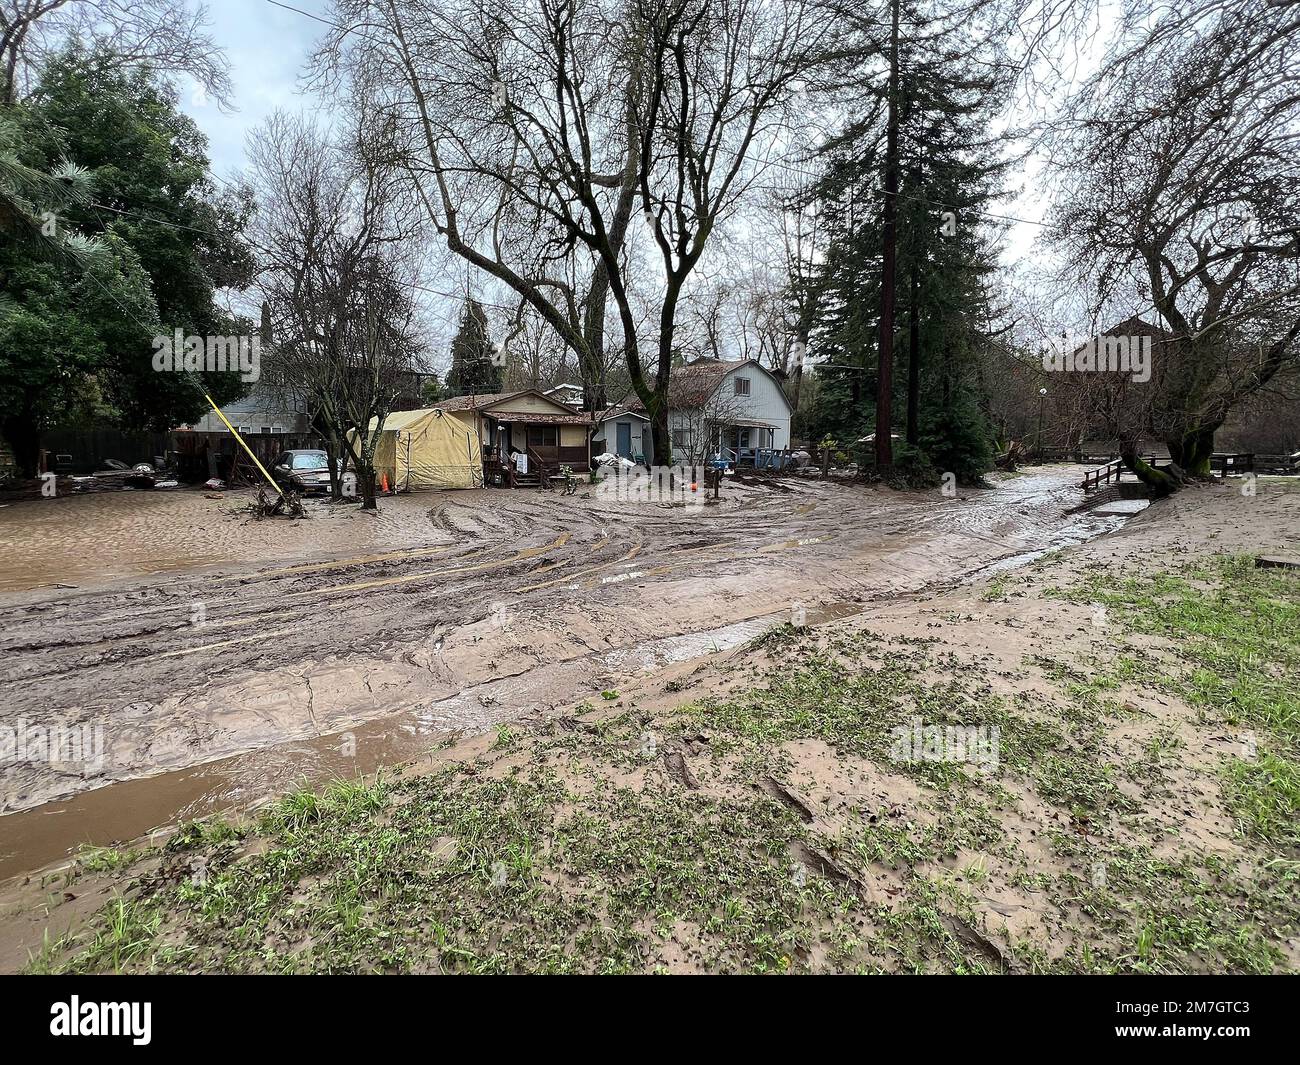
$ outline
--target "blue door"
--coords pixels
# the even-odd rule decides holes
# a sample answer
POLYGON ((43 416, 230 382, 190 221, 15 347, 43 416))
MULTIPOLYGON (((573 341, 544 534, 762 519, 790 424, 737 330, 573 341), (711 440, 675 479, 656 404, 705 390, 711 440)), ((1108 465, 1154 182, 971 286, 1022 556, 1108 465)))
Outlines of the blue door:
POLYGON ((616 452, 619 457, 631 458, 631 425, 627 423, 616 423, 617 437, 616 448, 616 452))

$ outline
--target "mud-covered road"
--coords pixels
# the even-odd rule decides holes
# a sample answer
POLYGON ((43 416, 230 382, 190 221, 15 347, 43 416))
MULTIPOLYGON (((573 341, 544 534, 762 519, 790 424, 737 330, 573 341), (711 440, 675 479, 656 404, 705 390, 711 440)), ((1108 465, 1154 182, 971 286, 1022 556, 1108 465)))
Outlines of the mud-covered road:
POLYGON ((492 725, 654 668, 656 659, 706 653, 738 622, 782 614, 801 602, 812 616, 960 580, 998 560, 1089 538, 1118 521, 1068 513, 1082 501, 1077 467, 1046 467, 952 499, 936 492, 905 494, 812 480, 788 480, 771 487, 727 485, 721 505, 687 509, 531 491, 445 492, 386 500, 379 518, 315 504, 309 521, 245 522, 194 492, 134 502, 129 495, 24 503, 0 510, 0 681, 4 686, 0 727, 102 725, 103 757, 90 764, 11 759, 0 765, 0 812, 22 810, 116 781, 149 777, 257 751, 244 766, 250 792, 273 785, 288 740, 354 756, 356 732, 390 719, 423 736, 492 725))

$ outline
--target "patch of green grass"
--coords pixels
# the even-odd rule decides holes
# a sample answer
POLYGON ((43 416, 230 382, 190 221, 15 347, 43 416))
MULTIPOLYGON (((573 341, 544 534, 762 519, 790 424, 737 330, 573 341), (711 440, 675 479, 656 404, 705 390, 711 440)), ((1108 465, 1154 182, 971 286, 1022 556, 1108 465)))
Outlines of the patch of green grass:
MULTIPOLYGON (((1300 608, 1300 575, 1286 569, 1257 568, 1251 556, 1219 556, 1185 565, 1175 572, 1120 576, 1109 568, 1094 568, 1078 585, 1050 590, 1049 595, 1073 601, 1105 604, 1110 619, 1124 630, 1166 638, 1182 667, 1171 667, 1135 651, 1118 656, 1103 676, 1091 678, 1095 689, 1120 681, 1174 693, 1199 710, 1204 719, 1260 730, 1270 752, 1253 761, 1230 760, 1223 769, 1224 797, 1248 837, 1294 852, 1300 844, 1297 811, 1300 806, 1300 608)), ((1163 752, 1148 751, 1147 769, 1161 762, 1163 752)))
POLYGON ((985 601, 1003 601, 1008 598, 1006 590, 1007 580, 1006 576, 998 576, 989 582, 982 592, 980 597, 985 601))
POLYGON ((1225 792, 1229 806, 1248 835, 1269 844, 1300 851, 1300 764, 1268 752, 1261 752, 1254 760, 1231 759, 1225 767, 1225 792))
POLYGON ((1227 969, 1233 972, 1270 973, 1285 961, 1276 942, 1297 926, 1300 881, 1294 862, 1271 867, 1231 866, 1218 856, 1186 854, 1175 859, 1160 859, 1146 846, 1102 843, 1074 835, 1056 834, 1053 841, 1059 854, 1074 859, 1087 874, 1068 873, 1055 882, 1056 903, 1063 908, 1074 907, 1105 935, 1083 936, 1052 969, 1066 972, 1177 973, 1227 969))
POLYGON ((207 818, 183 822, 174 836, 167 841, 166 849, 170 851, 187 850, 218 845, 243 838, 245 830, 231 823, 221 816, 213 816, 207 818))
POLYGON ((82 871, 88 873, 113 872, 120 871, 137 861, 141 854, 139 850, 107 847, 88 847, 81 848, 77 855, 77 863, 82 871))
MULTIPOLYGON (((1257 568, 1250 556, 1218 556, 1207 564, 1188 565, 1178 572, 1122 577, 1105 568, 1091 571, 1082 582, 1071 587, 1052 589, 1049 594, 1078 603, 1101 602, 1111 611, 1110 617, 1129 631, 1166 637, 1190 669, 1182 676, 1168 676, 1184 698, 1217 711, 1228 724, 1250 724, 1294 739, 1300 730, 1300 590, 1300 574, 1283 569, 1257 568)), ((1130 678, 1136 672, 1131 663, 1125 667, 1130 678)))
POLYGON ((120 973, 129 965, 139 962, 153 954, 156 949, 155 937, 161 923, 161 917, 156 907, 138 900, 128 900, 120 897, 115 899, 101 911, 99 920, 89 935, 88 942, 79 956, 87 971, 120 973))
POLYGON ((834 651, 801 652, 795 665, 781 664, 770 673, 766 687, 751 689, 728 699, 708 699, 681 709, 698 726, 722 731, 718 742, 764 749, 793 740, 820 739, 841 753, 870 758, 889 771, 904 773, 940 791, 989 785, 1009 769, 1045 781, 1052 799, 1064 804, 1121 805, 1098 757, 1100 731, 1096 714, 1080 709, 1063 716, 1048 706, 1015 705, 992 693, 985 684, 964 676, 927 683, 923 678, 928 661, 922 652, 892 655, 883 661, 871 659, 872 640, 855 646, 841 642, 834 651), (915 759, 914 730, 919 727, 923 738, 931 729, 974 728, 991 743, 995 763, 984 773, 969 754, 965 761, 915 759), (1066 716, 1069 733, 1057 724, 1066 716), (1082 800, 1074 794, 1081 789, 1089 791, 1082 800))
POLYGON ((520 737, 518 730, 512 728, 508 725, 501 725, 497 727, 497 736, 492 746, 492 750, 505 751, 514 748, 517 744, 520 737))

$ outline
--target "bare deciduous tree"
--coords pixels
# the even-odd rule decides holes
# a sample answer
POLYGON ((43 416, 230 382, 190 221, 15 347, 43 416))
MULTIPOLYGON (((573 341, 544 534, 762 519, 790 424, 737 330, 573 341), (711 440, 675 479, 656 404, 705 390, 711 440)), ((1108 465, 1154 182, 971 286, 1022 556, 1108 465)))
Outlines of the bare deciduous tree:
POLYGON ((612 301, 631 384, 650 416, 657 456, 671 455, 666 404, 680 305, 688 280, 719 226, 746 193, 756 173, 754 151, 786 120, 793 84, 818 63, 835 24, 824 6, 811 0, 532 0, 526 3, 461 3, 454 0, 339 0, 335 19, 342 28, 327 41, 319 60, 322 72, 362 67, 386 92, 370 104, 410 115, 399 135, 430 219, 451 250, 522 297, 558 334, 582 365, 589 405, 603 403, 598 373, 604 351, 607 301, 612 301), (629 245, 635 221, 652 257, 643 268, 656 292, 651 332, 642 338, 632 292, 637 261, 629 245))
POLYGON ((7 0, 0 4, 0 105, 14 104, 48 57, 69 46, 97 54, 102 62, 112 67, 149 66, 161 71, 185 73, 196 80, 207 94, 223 105, 232 94, 225 55, 208 34, 208 11, 203 4, 188 5, 184 0, 7 0))
POLYGON ((1075 271, 1094 294, 1093 309, 1103 329, 1147 303, 1164 328, 1156 365, 1139 420, 1122 427, 1123 455, 1130 466, 1159 492, 1174 491, 1183 475, 1208 475, 1215 434, 1236 405, 1300 362, 1300 157, 1293 149, 1300 112, 1295 51, 1277 31, 1296 14, 1279 8, 1246 12, 1224 2, 1215 17, 1188 36, 1159 37, 1163 46, 1147 54, 1127 56, 1128 95, 1094 97, 1081 124, 1069 124, 1055 139, 1065 195, 1057 211, 1075 271), (1175 468, 1155 470, 1137 456, 1137 437, 1144 431, 1166 441, 1175 468))
POLYGON ((347 136, 336 140, 311 121, 277 113, 250 137, 250 151, 259 203, 255 236, 263 267, 260 282, 270 313, 274 344, 266 362, 266 381, 286 395, 305 402, 330 456, 332 492, 339 499, 339 480, 348 460, 355 466, 367 509, 375 507, 374 451, 385 420, 411 371, 420 369, 421 340, 411 296, 418 218, 413 200, 401 194, 387 150, 389 131, 354 114, 347 136))

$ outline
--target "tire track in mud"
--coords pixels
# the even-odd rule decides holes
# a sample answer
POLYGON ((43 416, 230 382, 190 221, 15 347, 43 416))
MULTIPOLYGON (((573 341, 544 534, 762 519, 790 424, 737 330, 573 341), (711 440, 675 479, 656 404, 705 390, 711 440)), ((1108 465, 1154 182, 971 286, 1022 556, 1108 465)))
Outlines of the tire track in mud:
MULTIPOLYGON (((0 651, 50 648, 68 644, 66 640, 19 643, 13 638, 39 613, 45 620, 56 620, 63 626, 79 623, 111 628, 112 624, 136 622, 146 617, 175 617, 180 603, 203 603, 206 609, 227 610, 230 604, 257 607, 257 587, 281 581, 296 581, 319 577, 324 588, 330 580, 407 566, 431 557, 448 555, 450 560, 476 559, 497 545, 518 540, 518 536, 502 534, 491 537, 475 536, 481 543, 442 545, 320 561, 253 572, 207 576, 179 582, 172 581, 129 594, 87 592, 38 604, 0 608, 0 620, 9 639, 0 639, 0 651), (120 607, 124 600, 153 601, 157 606, 133 606, 126 612, 110 612, 115 603, 120 607), (213 594, 213 586, 233 586, 229 592, 213 594)), ((285 593, 281 587, 270 587, 261 599, 268 602, 279 601, 285 593)), ((449 509, 474 510, 459 504, 444 504, 435 510, 446 513, 449 509)), ((161 625, 154 629, 137 631, 136 636, 165 631, 173 626, 161 625)), ((549 529, 535 523, 532 532, 545 536, 549 529)), ((552 533, 563 535, 566 531, 557 523, 552 533)), ((308 589, 295 589, 293 595, 308 589)))
MULTIPOLYGON (((392 693, 464 684, 468 665, 477 677, 519 672, 573 653, 616 648, 651 634, 685 634, 717 624, 732 608, 778 610, 792 599, 893 595, 892 559, 926 540, 971 536, 973 555, 1013 554, 1018 547, 984 528, 999 521, 995 501, 978 496, 965 504, 839 487, 795 485, 797 491, 748 499, 744 508, 616 508, 533 493, 487 493, 475 504, 445 502, 429 514, 438 534, 455 527, 464 540, 262 568, 258 571, 177 578, 129 591, 91 592, 0 608, 4 629, 0 677, 16 695, 2 717, 36 710, 77 720, 112 720, 128 704, 149 706, 151 734, 193 733, 191 765, 221 756, 222 733, 204 724, 214 713, 254 721, 258 737, 297 727, 296 703, 255 702, 315 680, 317 702, 335 677, 348 674, 381 704, 392 693), (519 637, 494 630, 490 614, 503 602, 521 625, 519 637), (189 624, 194 603, 204 605, 204 623, 189 624), (230 693, 236 704, 213 704, 213 692, 230 693), (695 574, 706 579, 707 594, 696 589, 695 574), (448 639, 455 655, 442 657, 448 639)), ((1037 498, 1048 514, 1020 524, 1035 534, 1059 520, 1058 493, 1045 496, 1040 483, 1037 498)), ((1003 501, 1013 508, 1033 505, 1034 493, 1028 487, 1003 501)))
MULTIPOLYGON (((48 708, 59 679, 153 663, 157 682, 194 685, 191 669, 166 669, 165 662, 207 652, 224 652, 216 664, 206 663, 202 680, 266 662, 262 640, 287 639, 271 665, 294 653, 310 654, 316 637, 312 622, 322 623, 317 606, 328 599, 334 612, 355 600, 410 585, 437 584, 445 596, 493 571, 502 571, 508 582, 512 568, 525 575, 534 571, 538 561, 569 546, 575 534, 564 530, 548 542, 517 547, 493 558, 495 545, 477 546, 445 560, 453 564, 426 571, 348 580, 356 575, 381 573, 427 560, 433 550, 446 555, 450 549, 417 549, 271 570, 219 580, 232 588, 215 601, 207 592, 208 581, 164 592, 171 602, 129 614, 95 614, 94 596, 83 596, 78 610, 64 609, 57 639, 21 641, 18 625, 6 624, 11 638, 0 648, 6 654, 0 680, 9 685, 38 685, 39 704, 19 696, 23 708, 48 708), (212 640, 211 629, 258 626, 258 631, 212 640), (203 604, 203 621, 196 625, 191 618, 194 603, 203 604), (288 619, 299 624, 267 629, 267 623, 288 619), (283 581, 307 587, 267 588, 283 581)), ((378 636, 394 620, 368 602, 366 611, 348 616, 355 625, 347 650, 358 654, 368 649, 367 636, 378 636)), ((63 706, 83 701, 84 683, 61 693, 63 706)), ((588 545, 573 545, 589 554, 609 545, 608 535, 588 545)), ((110 682, 95 694, 106 695, 123 686, 110 682)))

